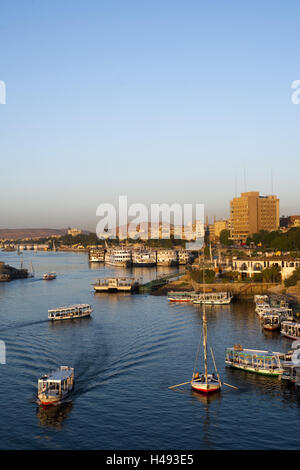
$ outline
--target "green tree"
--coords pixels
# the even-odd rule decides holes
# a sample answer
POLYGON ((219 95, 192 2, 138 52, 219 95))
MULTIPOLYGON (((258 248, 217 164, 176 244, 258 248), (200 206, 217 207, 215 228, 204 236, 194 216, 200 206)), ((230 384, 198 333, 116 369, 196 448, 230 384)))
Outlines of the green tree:
POLYGON ((226 229, 224 229, 220 232, 220 236, 219 239, 221 244, 224 245, 231 245, 232 243, 230 239, 229 240, 230 232, 230 231, 226 229))

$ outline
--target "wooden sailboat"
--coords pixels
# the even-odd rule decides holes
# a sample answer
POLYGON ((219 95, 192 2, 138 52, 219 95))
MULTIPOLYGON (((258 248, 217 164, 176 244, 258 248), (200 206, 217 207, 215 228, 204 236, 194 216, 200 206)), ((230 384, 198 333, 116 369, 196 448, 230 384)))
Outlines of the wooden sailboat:
MULTIPOLYGON (((212 348, 210 349, 216 373, 208 374, 207 341, 207 330, 206 307, 204 302, 203 305, 203 342, 204 364, 204 373, 194 372, 192 377, 191 384, 192 389, 198 392, 206 394, 216 392, 220 390, 222 385, 216 366, 212 348)), ((205 266, 203 266, 203 280, 204 292, 205 290, 205 266)))

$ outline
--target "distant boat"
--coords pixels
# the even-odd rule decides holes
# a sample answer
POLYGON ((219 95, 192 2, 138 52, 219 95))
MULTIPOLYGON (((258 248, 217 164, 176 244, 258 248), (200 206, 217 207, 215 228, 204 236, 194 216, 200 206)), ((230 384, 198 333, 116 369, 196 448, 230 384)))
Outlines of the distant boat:
POLYGON ((100 278, 97 282, 93 284, 94 290, 96 292, 133 292, 137 290, 139 285, 138 281, 135 280, 135 278, 123 277, 125 278, 121 278, 100 278))
POLYGON ((199 294, 193 299, 193 303, 196 304, 203 304, 201 303, 212 305, 226 305, 230 304, 231 300, 233 299, 233 295, 229 292, 212 292, 210 293, 203 293, 199 294))
POLYGON ((171 291, 167 294, 169 302, 192 302, 194 297, 195 297, 195 292, 191 291, 183 291, 175 292, 171 291))
POLYGON ((43 278, 43 280, 52 280, 56 278, 56 273, 54 272, 47 272, 49 273, 44 273, 43 278))
POLYGON ((46 406, 50 405, 54 405, 59 403, 70 394, 74 387, 74 369, 70 367, 66 366, 61 366, 58 370, 42 376, 38 381, 38 400, 39 404, 46 406))
POLYGON ((48 310, 48 319, 52 321, 63 320, 69 320, 81 318, 90 316, 93 310, 89 304, 75 304, 77 305, 66 306, 48 310))

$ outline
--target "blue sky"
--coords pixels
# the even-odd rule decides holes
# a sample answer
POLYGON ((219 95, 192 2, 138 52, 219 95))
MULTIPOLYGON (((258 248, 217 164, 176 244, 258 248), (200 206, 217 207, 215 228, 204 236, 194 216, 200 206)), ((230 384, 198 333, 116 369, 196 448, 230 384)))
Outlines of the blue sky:
POLYGON ((217 1, 213 2, 168 0, 160 1, 42 0, 2 0, 0 4, 0 80, 5 81, 7 89, 6 104, 0 106, 1 203, 0 210, 0 227, 56 227, 77 226, 94 229, 97 223, 96 208, 101 202, 116 203, 120 194, 128 195, 129 203, 204 203, 208 216, 228 217, 229 201, 238 191, 255 190, 268 195, 272 188, 281 199, 281 214, 300 213, 300 139, 300 106, 291 103, 291 83, 300 78, 299 33, 300 2, 294 1, 217 1))

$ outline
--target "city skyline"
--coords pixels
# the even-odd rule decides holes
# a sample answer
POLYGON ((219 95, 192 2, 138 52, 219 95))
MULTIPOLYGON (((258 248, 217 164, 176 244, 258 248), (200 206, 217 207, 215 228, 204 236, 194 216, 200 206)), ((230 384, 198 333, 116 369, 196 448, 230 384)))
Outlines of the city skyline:
POLYGON ((262 194, 276 194, 280 199, 280 215, 297 214, 300 191, 297 179, 300 168, 298 135, 300 107, 292 103, 292 83, 300 77, 300 66, 295 59, 297 51, 299 3, 292 1, 289 9, 278 2, 254 2, 250 5, 241 5, 235 1, 205 5, 192 0, 187 6, 177 1, 155 2, 147 5, 136 2, 107 4, 91 0, 87 2, 53 2, 45 4, 17 2, 1 6, 2 29, 0 35, 0 80, 6 84, 6 104, 0 104, 1 188, 1 228, 49 227, 54 228, 74 226, 94 231, 97 223, 96 208, 101 203, 117 204, 118 195, 127 194, 130 204, 137 203, 204 203, 206 215, 220 219, 229 217, 229 200, 244 191, 258 191, 262 194))

